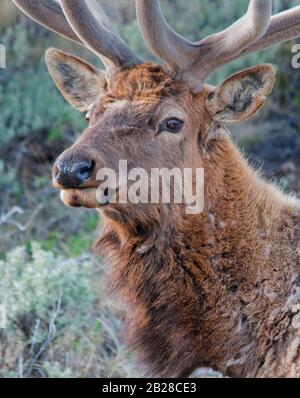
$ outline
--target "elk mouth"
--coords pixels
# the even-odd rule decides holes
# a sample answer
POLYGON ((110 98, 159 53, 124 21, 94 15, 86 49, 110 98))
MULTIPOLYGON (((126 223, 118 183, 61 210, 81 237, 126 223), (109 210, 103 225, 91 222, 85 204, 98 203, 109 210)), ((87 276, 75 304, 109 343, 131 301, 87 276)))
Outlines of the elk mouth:
POLYGON ((97 190, 97 187, 90 187, 88 188, 80 188, 60 189, 60 197, 63 203, 69 207, 75 208, 82 207, 90 208, 91 209, 100 207, 98 202, 96 194, 97 190))
MULTIPOLYGON (((60 197, 63 203, 69 207, 76 208, 80 207, 84 207, 92 209, 99 208, 97 209, 102 209, 107 207, 113 205, 107 198, 107 200, 99 201, 99 195, 97 198, 97 194, 102 193, 98 191, 99 186, 95 186, 93 187, 72 188, 64 189, 60 189, 60 197)), ((109 195, 109 190, 107 187, 103 192, 106 197, 110 196, 109 195)), ((118 192, 120 188, 116 188, 116 192, 118 192)))

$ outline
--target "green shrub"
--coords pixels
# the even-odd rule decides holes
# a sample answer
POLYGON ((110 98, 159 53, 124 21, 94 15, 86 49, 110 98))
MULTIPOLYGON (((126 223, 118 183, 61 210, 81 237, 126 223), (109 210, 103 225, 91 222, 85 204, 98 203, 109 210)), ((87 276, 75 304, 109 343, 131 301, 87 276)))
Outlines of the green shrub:
POLYGON ((61 255, 56 255, 42 248, 39 243, 34 242, 24 247, 18 247, 6 254, 5 259, 0 261, 0 303, 6 307, 7 325, 0 333, 0 351, 5 354, 0 358, 0 377, 29 377, 33 376, 52 377, 115 377, 135 375, 134 362, 121 343, 119 333, 119 321, 115 318, 114 311, 103 297, 99 285, 101 280, 92 275, 92 260, 90 256, 73 259, 68 259, 61 255))
POLYGON ((8 51, 7 58, 7 69, 1 70, 0 81, 0 131, 5 133, 0 134, 0 144, 6 143, 16 136, 31 134, 42 128, 57 128, 63 125, 72 123, 75 128, 82 129, 85 125, 84 118, 66 102, 55 87, 47 70, 43 56, 44 51, 48 45, 44 43, 45 47, 41 49, 32 45, 33 39, 23 25, 20 23, 13 27, 9 27, 1 41, 6 47, 8 51))
MULTIPOLYGON (((8 190, 11 194, 16 195, 19 193, 20 189, 16 179, 16 172, 14 168, 12 167, 7 167, 6 169, 4 161, 0 158, 0 191, 3 192, 8 192, 8 190)), ((0 202, 1 204, 1 199, 0 202)))
POLYGON ((76 319, 83 317, 87 313, 93 298, 90 288, 89 279, 92 265, 88 262, 81 262, 77 260, 64 258, 42 249, 39 243, 34 242, 27 247, 19 247, 8 253, 5 261, 0 261, 0 302, 4 303, 6 307, 8 318, 8 329, 14 329, 19 320, 31 314, 33 318, 48 322, 51 317, 55 304, 60 301, 61 310, 60 314, 65 323, 76 313, 76 319))

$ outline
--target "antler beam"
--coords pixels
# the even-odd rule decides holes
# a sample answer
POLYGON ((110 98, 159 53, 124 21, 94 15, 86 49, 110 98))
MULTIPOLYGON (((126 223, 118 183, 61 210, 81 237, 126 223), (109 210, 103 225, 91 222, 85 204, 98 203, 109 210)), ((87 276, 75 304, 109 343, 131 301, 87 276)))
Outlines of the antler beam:
POLYGON ((296 39, 300 36, 300 5, 293 8, 275 15, 271 18, 271 22, 269 27, 267 31, 263 37, 255 43, 251 45, 245 50, 243 51, 241 55, 244 55, 260 51, 278 43, 296 39))
POLYGON ((202 87, 203 81, 216 69, 221 66, 245 55, 262 50, 281 42, 295 39, 300 36, 300 5, 271 17, 272 0, 250 0, 247 13, 230 27, 223 31, 210 36, 196 43, 190 42, 173 31, 167 23, 161 11, 159 0, 136 0, 136 6, 139 23, 146 43, 156 55, 165 61, 174 74, 178 74, 189 83, 192 89, 199 91, 202 87))

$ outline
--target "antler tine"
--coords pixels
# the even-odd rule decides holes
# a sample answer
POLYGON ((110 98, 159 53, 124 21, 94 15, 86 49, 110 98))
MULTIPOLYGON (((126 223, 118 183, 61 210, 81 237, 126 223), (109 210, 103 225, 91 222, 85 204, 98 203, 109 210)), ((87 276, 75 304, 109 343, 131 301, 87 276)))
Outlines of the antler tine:
POLYGON ((259 40, 251 45, 241 53, 240 57, 241 56, 260 51, 278 43, 287 41, 295 39, 300 36, 300 5, 293 8, 282 12, 275 15, 271 18, 271 22, 269 27, 267 31, 263 37, 259 40))
POLYGON ((22 10, 26 15, 33 19, 40 24, 48 29, 65 37, 73 41, 83 45, 83 44, 79 38, 74 32, 69 25, 61 8, 58 2, 54 0, 13 0, 16 6, 22 10))
POLYGON ((104 12, 98 3, 94 0, 85 1, 87 0, 59 0, 64 12, 64 13, 71 27, 85 45, 92 51, 99 56, 104 57, 109 63, 108 68, 110 71, 115 68, 120 69, 127 69, 141 62, 131 51, 125 43, 112 29, 104 12))
POLYGON ((176 74, 180 73, 195 91, 198 91, 202 86, 203 81, 212 71, 235 55, 239 54, 247 47, 261 38, 267 30, 271 19, 272 0, 250 0, 247 13, 230 27, 223 31, 208 37, 198 43, 193 43, 185 39, 172 30, 166 21, 162 14, 158 0, 136 0, 136 5, 138 20, 146 43, 154 53, 165 61, 176 74))

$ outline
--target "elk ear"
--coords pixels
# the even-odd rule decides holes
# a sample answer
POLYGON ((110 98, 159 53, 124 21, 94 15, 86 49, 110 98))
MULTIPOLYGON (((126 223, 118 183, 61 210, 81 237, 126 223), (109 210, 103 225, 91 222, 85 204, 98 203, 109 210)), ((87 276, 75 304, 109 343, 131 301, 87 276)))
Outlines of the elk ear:
POLYGON ((206 101, 206 107, 211 115, 213 120, 222 124, 231 124, 244 122, 254 116, 265 103, 267 96, 271 93, 275 80, 275 72, 272 66, 268 64, 264 64, 238 73, 230 77, 222 84, 213 91, 208 94, 206 101))
POLYGON ((74 107, 82 112, 87 111, 90 105, 95 101, 97 97, 105 92, 107 85, 104 72, 97 69, 79 58, 73 56, 52 48, 47 50, 46 55, 46 61, 49 72, 58 88, 67 101, 74 107))

